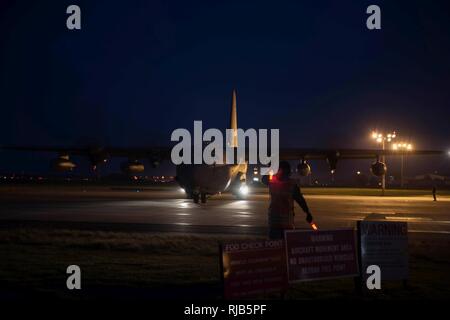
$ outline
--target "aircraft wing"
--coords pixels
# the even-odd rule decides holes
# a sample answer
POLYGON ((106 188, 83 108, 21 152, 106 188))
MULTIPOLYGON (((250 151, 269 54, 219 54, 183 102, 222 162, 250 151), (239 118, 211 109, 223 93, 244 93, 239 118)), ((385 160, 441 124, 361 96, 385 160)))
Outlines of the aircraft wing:
POLYGON ((311 168, 306 164, 300 164, 306 160, 314 160, 319 159, 326 160, 328 163, 332 173, 336 170, 338 160, 343 159, 375 159, 376 161, 372 166, 376 167, 372 169, 375 175, 380 176, 385 172, 386 168, 384 163, 380 162, 380 157, 385 156, 416 155, 440 155, 445 153, 443 151, 429 150, 396 150, 390 149, 386 150, 368 149, 302 149, 293 148, 289 149, 280 149, 279 156, 280 160, 296 160, 302 162, 298 165, 303 165, 308 172, 311 168))
MULTIPOLYGON (((106 162, 109 157, 127 157, 132 164, 138 160, 147 159, 153 167, 158 165, 162 161, 170 159, 171 151, 171 147, 121 148, 123 147, 73 147, 37 147, 33 146, 29 147, 9 146, 0 148, 6 150, 46 152, 50 152, 59 154, 59 159, 63 159, 61 165, 69 165, 72 169, 72 164, 68 162, 70 156, 86 156, 90 161, 94 168, 98 165, 106 162)), ((426 150, 388 150, 366 149, 313 149, 292 148, 288 149, 279 149, 279 156, 280 160, 294 160, 301 161, 321 159, 327 161, 331 169, 335 171, 339 159, 375 159, 379 161, 381 156, 419 155, 437 155, 444 154, 444 151, 426 150)), ((246 156, 248 160, 248 153, 246 156)))
POLYGON ((440 155, 445 153, 443 151, 431 150, 396 150, 388 149, 390 150, 366 149, 310 149, 290 148, 288 149, 280 149, 279 155, 281 160, 301 160, 332 159, 375 159, 381 156, 389 156, 410 155, 440 155))
MULTIPOLYGON (((386 150, 378 149, 325 149, 303 148, 284 148, 279 151, 280 160, 311 160, 336 158, 337 159, 375 159, 381 156, 418 155, 442 155, 445 151, 429 150, 394 150, 390 149, 386 150)), ((135 159, 147 159, 156 158, 160 160, 165 160, 170 159, 171 147, 147 147, 143 148, 123 147, 47 147, 25 146, 2 146, 0 149, 20 151, 49 152, 71 155, 88 156, 102 155, 108 157, 127 157, 135 159)))
POLYGON ((0 149, 18 151, 46 152, 57 153, 61 155, 71 155, 93 157, 102 157, 106 158, 113 157, 127 157, 133 159, 155 159, 159 161, 162 160, 170 159, 171 147, 148 147, 144 148, 104 147, 47 147, 25 146, 2 146, 0 149))

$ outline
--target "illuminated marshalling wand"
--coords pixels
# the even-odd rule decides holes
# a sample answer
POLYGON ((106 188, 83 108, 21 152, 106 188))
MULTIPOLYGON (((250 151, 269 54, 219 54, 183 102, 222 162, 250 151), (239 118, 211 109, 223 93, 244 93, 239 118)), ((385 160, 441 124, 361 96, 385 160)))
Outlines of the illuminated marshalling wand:
MULTIPOLYGON (((382 150, 385 150, 385 145, 386 143, 390 143, 395 139, 397 135, 395 131, 391 133, 386 134, 375 131, 372 132, 372 137, 376 142, 381 144, 382 146, 382 150)), ((382 176, 382 183, 381 181, 382 189, 382 195, 386 194, 385 193, 386 185, 386 177, 385 172, 382 176)), ((385 159, 385 155, 382 155, 381 160, 381 162, 385 164, 386 163, 385 159)))

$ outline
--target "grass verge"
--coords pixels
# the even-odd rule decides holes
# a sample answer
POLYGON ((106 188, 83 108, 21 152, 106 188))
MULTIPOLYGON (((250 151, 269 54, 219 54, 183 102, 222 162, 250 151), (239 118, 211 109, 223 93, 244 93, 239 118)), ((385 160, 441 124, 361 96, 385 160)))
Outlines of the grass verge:
MULTIPOLYGON (((250 239, 242 236, 212 236, 88 231, 64 230, 20 229, 0 231, 0 249, 2 256, 0 263, 0 296, 13 299, 27 297, 78 299, 115 298, 122 299, 148 298, 157 299, 221 299, 221 290, 218 263, 218 241, 250 239), (67 290, 65 285, 67 277, 66 268, 72 264, 80 265, 82 272, 82 290, 77 292, 67 290)), ((450 237, 444 235, 422 234, 410 234, 410 277, 409 288, 405 289, 398 283, 383 283, 383 289, 363 297, 355 294, 352 279, 329 280, 298 284, 291 287, 285 297, 289 299, 450 299, 450 278, 448 274, 450 263, 450 237)))

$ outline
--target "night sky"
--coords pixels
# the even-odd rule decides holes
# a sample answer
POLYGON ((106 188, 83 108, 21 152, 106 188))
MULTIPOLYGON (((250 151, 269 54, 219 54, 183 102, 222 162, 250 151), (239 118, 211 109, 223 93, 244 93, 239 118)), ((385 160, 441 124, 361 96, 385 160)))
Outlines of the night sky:
MULTIPOLYGON (((71 146, 95 145, 130 146, 169 145, 171 131, 180 127, 191 129, 195 120, 204 120, 204 127, 227 128, 232 88, 238 91, 238 125, 243 128, 280 128, 282 146, 367 148, 376 147, 369 139, 371 128, 397 130, 400 136, 413 142, 416 148, 450 150, 449 132, 450 122, 450 4, 446 1, 231 1, 2 1, 0 5, 0 145, 71 146), (70 31, 66 28, 66 7, 71 4, 80 5, 82 14, 82 30, 70 31), (366 7, 371 4, 380 5, 382 12, 382 29, 371 31, 366 28, 366 7)), ((49 167, 43 157, 1 152, 0 170, 18 170, 49 167)), ((433 168, 448 169, 449 165, 439 160, 433 168)))

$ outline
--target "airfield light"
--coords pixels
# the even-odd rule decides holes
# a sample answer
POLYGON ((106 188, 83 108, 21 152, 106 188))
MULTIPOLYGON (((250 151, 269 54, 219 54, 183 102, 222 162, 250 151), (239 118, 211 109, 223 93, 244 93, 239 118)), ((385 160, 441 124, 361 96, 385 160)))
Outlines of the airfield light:
POLYGON ((385 141, 390 142, 397 137, 395 131, 391 132, 386 134, 377 132, 378 131, 373 131, 372 134, 372 139, 376 141, 377 143, 381 143, 385 141))
POLYGON ((413 145, 410 143, 404 142, 399 143, 393 144, 392 149, 394 150, 405 151, 403 150, 412 151, 413 149, 413 145))

